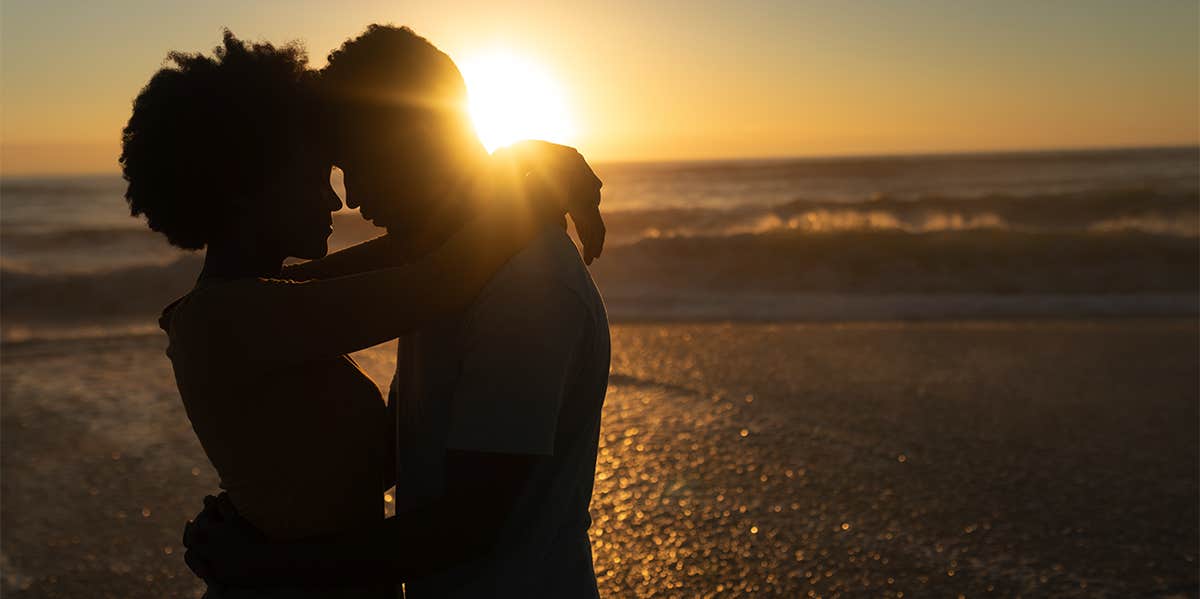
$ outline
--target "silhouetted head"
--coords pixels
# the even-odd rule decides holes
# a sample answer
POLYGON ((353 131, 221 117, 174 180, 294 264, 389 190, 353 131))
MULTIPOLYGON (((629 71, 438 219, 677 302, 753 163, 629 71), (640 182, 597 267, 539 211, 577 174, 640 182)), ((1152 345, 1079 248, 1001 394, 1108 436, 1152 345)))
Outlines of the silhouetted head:
POLYGON ((250 240, 260 253, 313 258, 326 254, 332 212, 341 206, 328 184, 331 161, 318 134, 317 104, 311 71, 306 70, 307 57, 298 45, 244 44, 226 30, 222 46, 215 49, 212 56, 174 52, 168 55, 168 66, 157 72, 134 100, 132 115, 123 132, 120 162, 128 185, 125 196, 133 215, 145 215, 151 229, 163 233, 174 246, 196 250, 225 239, 250 240))
POLYGON ((327 65, 321 72, 320 88, 327 102, 329 122, 335 132, 335 163, 344 170, 348 206, 359 207, 363 216, 397 235, 421 228, 448 192, 487 155, 470 124, 465 83, 455 64, 447 55, 406 27, 374 25, 330 54, 327 65))

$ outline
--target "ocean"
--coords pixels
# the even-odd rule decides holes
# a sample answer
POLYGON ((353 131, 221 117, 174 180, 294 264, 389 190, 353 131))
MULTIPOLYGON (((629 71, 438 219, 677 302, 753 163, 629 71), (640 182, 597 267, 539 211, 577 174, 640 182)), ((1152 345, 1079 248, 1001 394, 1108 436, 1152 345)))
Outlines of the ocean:
MULTIPOLYGON (((1185 315, 1196 314, 1200 256, 1200 147, 1121 150, 649 163, 601 163, 594 166, 605 183, 603 204, 610 231, 608 248, 592 269, 616 320, 880 320, 1008 316, 1185 315)), ((201 254, 174 249, 128 212, 119 175, 9 179, 0 180, 0 311, 5 342, 54 337, 100 336, 151 329, 158 309, 189 288, 201 264, 201 254)), ((380 232, 345 209, 335 216, 334 249, 380 232)))
MULTIPOLYGON (((594 566, 602 596, 1187 597, 1197 596, 1200 381, 1200 192, 1200 148, 1122 151, 599 165, 611 243, 592 269, 612 317, 612 359, 591 508, 594 566)), ((220 484, 189 424, 156 322, 159 309, 193 284, 202 256, 175 250, 127 213, 119 177, 7 179, 0 183, 0 464, 0 593, 17 597, 200 597, 205 587, 184 566, 180 530, 220 484)), ((394 341, 353 355, 383 391, 396 368, 394 341)), ((378 232, 349 211, 337 216, 332 246, 343 246, 378 232)))

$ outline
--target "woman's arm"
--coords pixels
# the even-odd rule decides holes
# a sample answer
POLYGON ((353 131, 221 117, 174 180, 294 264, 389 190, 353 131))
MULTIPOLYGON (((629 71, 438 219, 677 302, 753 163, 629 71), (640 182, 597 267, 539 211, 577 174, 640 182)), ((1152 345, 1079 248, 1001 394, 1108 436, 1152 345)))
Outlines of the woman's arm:
POLYGON ((598 188, 557 187, 538 177, 516 176, 494 169, 476 179, 468 192, 485 199, 479 207, 479 213, 438 249, 418 261, 406 265, 333 278, 299 282, 279 279, 245 279, 210 288, 192 334, 205 336, 209 343, 248 359, 262 361, 296 361, 336 356, 374 346, 466 308, 495 272, 548 223, 562 224, 561 207, 582 201, 570 196, 598 194, 598 188))
MULTIPOLYGON (((520 177, 531 178, 542 188, 553 193, 562 214, 569 214, 576 226, 576 233, 583 247, 583 258, 589 264, 602 252, 605 235, 605 227, 599 212, 601 182, 581 155, 573 148, 548 142, 531 140, 517 143, 497 151, 491 161, 512 170, 520 177)), ((281 273, 280 278, 299 281, 332 278, 403 265, 420 257, 413 247, 421 244, 404 244, 389 235, 381 235, 372 239, 340 250, 322 258, 286 266, 281 273)))
POLYGON ((523 216, 493 212, 466 225, 443 246, 420 261, 407 265, 334 278, 300 282, 272 279, 246 279, 211 288, 200 325, 211 343, 249 359, 268 361, 297 361, 335 356, 370 347, 412 331, 436 319, 465 309, 494 273, 541 229, 539 221, 523 216))
POLYGON ((411 261, 413 257, 390 236, 385 234, 334 252, 322 258, 285 266, 280 274, 280 278, 299 281, 332 278, 374 270, 398 266, 411 261))
POLYGON ((446 453, 447 493, 434 504, 386 519, 377 526, 319 538, 272 544, 239 515, 226 495, 206 498, 204 510, 184 529, 185 561, 195 574, 213 583, 252 587, 267 587, 291 585, 324 586, 405 581, 411 578, 424 576, 484 555, 496 544, 507 518, 519 498, 528 478, 540 460, 548 459, 541 456, 497 454, 454 451, 446 453))

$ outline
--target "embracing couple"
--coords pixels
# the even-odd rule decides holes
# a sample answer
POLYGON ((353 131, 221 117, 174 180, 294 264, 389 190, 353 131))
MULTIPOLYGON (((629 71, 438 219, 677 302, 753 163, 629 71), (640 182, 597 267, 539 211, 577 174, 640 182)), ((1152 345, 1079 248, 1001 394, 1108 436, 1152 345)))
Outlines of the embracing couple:
POLYGON ((169 338, 167 351, 189 419, 224 488, 185 529, 188 566, 207 581, 209 597, 396 597, 402 583, 407 597, 596 597, 588 530, 601 413, 609 369, 609 331, 603 303, 586 267, 603 247, 599 181, 575 150, 542 142, 525 142, 488 155, 468 122, 465 83, 451 59, 409 29, 375 25, 331 54, 325 69, 312 71, 300 47, 245 43, 228 34, 212 56, 175 53, 139 94, 123 136, 122 164, 131 210, 178 247, 207 250, 203 270, 193 290, 166 308, 160 321, 169 338), (342 207, 328 180, 333 164, 344 170, 347 204, 388 234, 327 256, 333 212, 342 207), (347 354, 398 338, 398 360, 388 402, 347 354), (396 516, 384 518, 384 491, 395 485, 396 516), (565 214, 572 216, 583 256, 566 233, 565 214), (285 266, 287 257, 309 260, 285 266))

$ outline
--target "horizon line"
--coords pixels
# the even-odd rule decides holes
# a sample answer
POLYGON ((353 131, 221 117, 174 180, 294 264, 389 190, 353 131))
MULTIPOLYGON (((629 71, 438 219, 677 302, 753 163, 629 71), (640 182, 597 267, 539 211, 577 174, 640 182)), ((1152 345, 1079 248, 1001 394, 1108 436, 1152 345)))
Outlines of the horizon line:
MULTIPOLYGON (((1076 154, 1137 151, 1200 150, 1200 141, 1191 143, 1078 146, 1070 146, 1035 148, 1018 148, 881 152, 877 153, 855 152, 816 154, 788 154, 699 158, 662 158, 598 159, 591 162, 597 165, 701 164, 777 162, 817 160, 848 160, 863 159, 978 157, 1012 155, 1031 155, 1076 154)), ((108 170, 58 172, 52 171, 35 171, 11 174, 0 172, 0 179, 72 178, 77 177, 120 176, 120 168, 108 170)))

